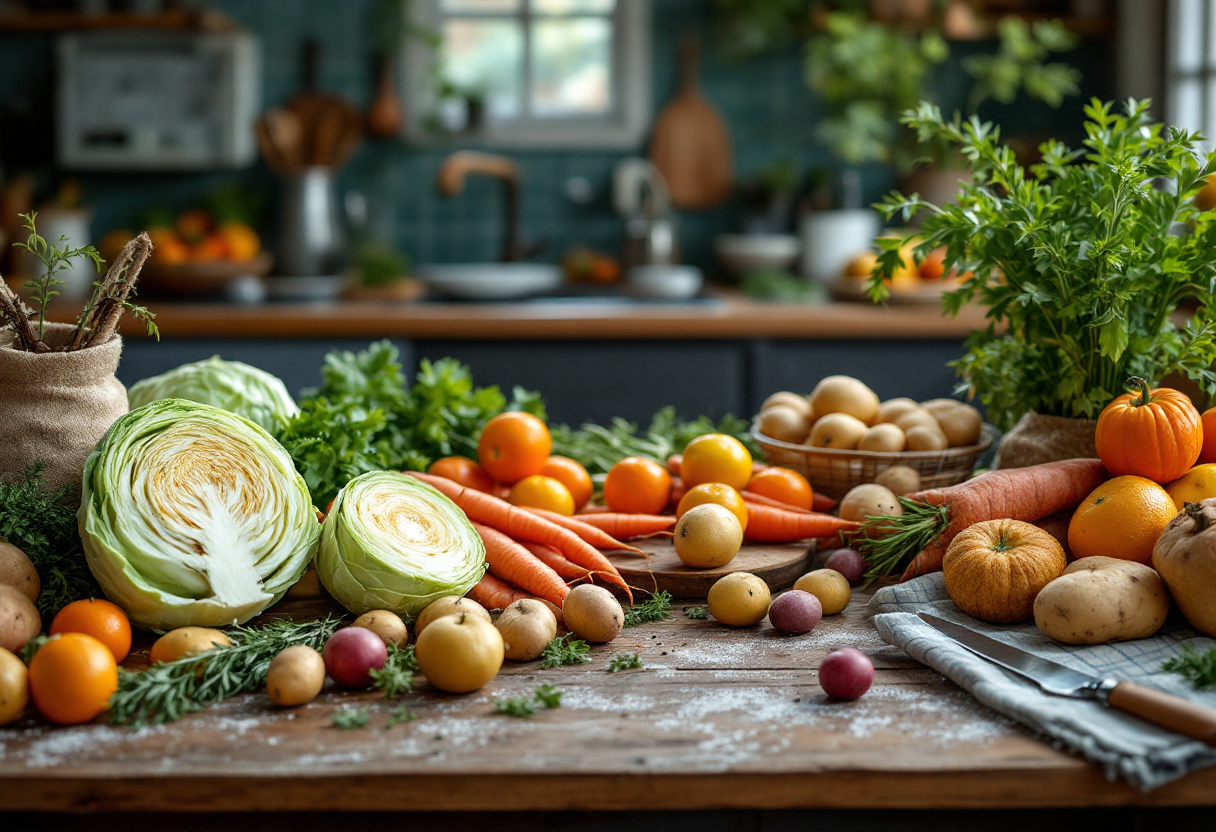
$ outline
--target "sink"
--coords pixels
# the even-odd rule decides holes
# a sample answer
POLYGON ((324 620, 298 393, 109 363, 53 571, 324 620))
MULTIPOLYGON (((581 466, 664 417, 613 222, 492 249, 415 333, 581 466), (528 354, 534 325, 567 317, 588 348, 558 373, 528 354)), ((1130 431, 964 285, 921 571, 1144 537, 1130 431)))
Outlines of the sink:
POLYGON ((563 281, 563 274, 558 265, 513 262, 507 263, 447 264, 418 266, 417 273, 434 291, 450 297, 475 300, 503 300, 523 298, 551 292, 560 287, 563 281))

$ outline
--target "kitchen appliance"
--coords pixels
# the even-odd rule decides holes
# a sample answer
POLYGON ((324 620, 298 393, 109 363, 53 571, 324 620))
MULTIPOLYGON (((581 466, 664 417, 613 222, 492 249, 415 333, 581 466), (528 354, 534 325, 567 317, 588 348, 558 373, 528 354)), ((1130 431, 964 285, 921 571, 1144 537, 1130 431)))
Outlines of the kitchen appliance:
POLYGON ((627 158, 618 163, 614 172, 613 194, 615 210, 625 218, 625 232, 622 247, 622 264, 625 269, 641 265, 674 264, 680 261, 680 248, 676 223, 671 207, 667 185, 657 167, 645 159, 627 158))
POLYGON ((95 32, 63 35, 58 42, 57 147, 58 162, 66 168, 106 170, 197 170, 241 167, 252 163, 257 152, 252 125, 260 109, 261 67, 259 42, 246 32, 95 32))
POLYGON ((1216 711, 1190 702, 1184 699, 1130 682, 1101 678, 1080 672, 1009 645, 968 628, 926 613, 918 613, 918 618, 971 652, 1037 684, 1046 693, 1064 697, 1095 700, 1109 707, 1118 709, 1157 725, 1216 746, 1216 711))
POLYGON ((345 267, 346 251, 344 229, 334 186, 333 173, 329 168, 320 166, 306 166, 284 177, 280 210, 278 274, 290 277, 341 275, 345 267))

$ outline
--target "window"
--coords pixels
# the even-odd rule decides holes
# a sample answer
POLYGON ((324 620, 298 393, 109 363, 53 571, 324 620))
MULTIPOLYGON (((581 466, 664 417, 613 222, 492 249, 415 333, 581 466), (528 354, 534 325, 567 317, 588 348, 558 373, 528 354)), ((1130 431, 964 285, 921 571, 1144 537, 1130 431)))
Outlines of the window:
POLYGON ((442 34, 439 54, 415 41, 406 46, 407 108, 411 135, 418 140, 464 130, 470 122, 477 124, 478 139, 487 144, 538 147, 630 147, 642 141, 649 118, 649 0, 415 0, 412 11, 416 25, 442 34))
POLYGON ((1207 137, 1210 147, 1216 136, 1216 0, 1171 0, 1166 55, 1167 121, 1181 128, 1200 131, 1207 137))

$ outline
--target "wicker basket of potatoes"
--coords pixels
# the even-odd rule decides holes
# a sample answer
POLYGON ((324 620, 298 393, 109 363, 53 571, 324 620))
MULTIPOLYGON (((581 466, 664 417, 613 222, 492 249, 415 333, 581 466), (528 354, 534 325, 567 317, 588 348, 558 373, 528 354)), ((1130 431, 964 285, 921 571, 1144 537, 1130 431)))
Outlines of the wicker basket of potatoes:
POLYGON ((791 468, 805 475, 815 490, 839 500, 856 486, 878 482, 897 494, 956 484, 970 476, 979 458, 991 446, 996 430, 985 423, 976 408, 948 398, 919 402, 902 397, 883 401, 863 382, 845 375, 823 378, 808 397, 786 391, 769 396, 753 423, 752 433, 769 464, 791 468))

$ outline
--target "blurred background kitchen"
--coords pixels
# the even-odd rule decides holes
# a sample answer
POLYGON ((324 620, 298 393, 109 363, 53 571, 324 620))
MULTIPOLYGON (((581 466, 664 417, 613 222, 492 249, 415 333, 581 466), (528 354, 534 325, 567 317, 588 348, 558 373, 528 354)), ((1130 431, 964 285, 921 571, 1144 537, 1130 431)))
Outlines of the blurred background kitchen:
MULTIPOLYGON (((315 383, 322 354, 389 336, 409 364, 448 354, 470 364, 478 382, 543 388, 555 421, 646 417, 666 403, 687 415, 753 412, 764 395, 843 370, 859 375, 881 395, 946 396, 965 333, 984 323, 978 312, 943 318, 938 295, 951 281, 930 263, 896 276, 889 308, 874 307, 861 295, 880 218, 868 206, 895 187, 947 200, 962 173, 960 161, 918 144, 896 115, 922 100, 998 123, 1028 161, 1048 136, 1075 143, 1088 98, 1153 97, 1158 117, 1208 133, 1216 113, 1216 3, 1209 0, 630 0, 26 0, 0 0, 0 271, 16 286, 28 264, 10 244, 27 237, 18 214, 36 208, 40 233, 113 254, 135 232, 149 230, 157 250, 141 281, 140 298, 159 316, 160 344, 130 324, 120 377, 126 382, 216 353, 270 369, 296 390, 315 383)), ((65 276, 64 300, 83 294, 94 276, 82 267, 65 276)))

